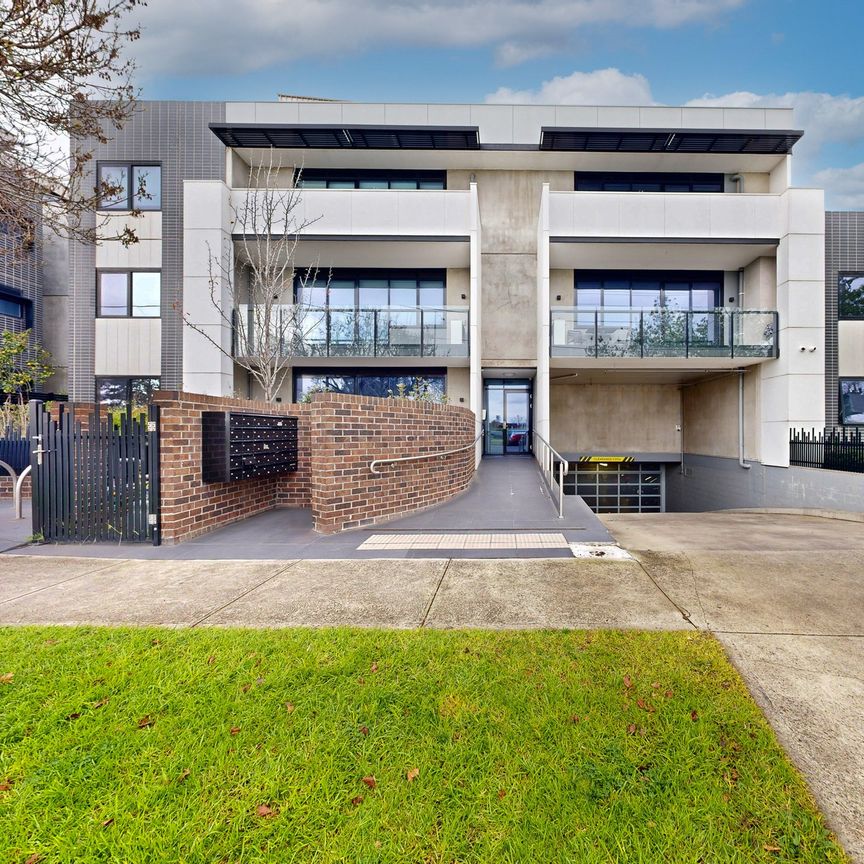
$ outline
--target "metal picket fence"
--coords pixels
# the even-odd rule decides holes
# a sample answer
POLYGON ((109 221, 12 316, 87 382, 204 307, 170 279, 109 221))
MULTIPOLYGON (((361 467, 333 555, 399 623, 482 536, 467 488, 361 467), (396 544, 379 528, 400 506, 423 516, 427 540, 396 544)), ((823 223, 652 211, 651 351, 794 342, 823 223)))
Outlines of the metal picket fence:
POLYGON ((861 429, 828 428, 823 430, 790 430, 790 464, 803 467, 827 469, 858 473, 864 473, 864 436, 861 429))
POLYGON ((158 406, 150 406, 146 414, 135 416, 122 412, 117 416, 85 406, 59 404, 53 417, 42 402, 32 401, 30 407, 33 533, 47 541, 62 542, 100 541, 130 541, 159 543, 159 425, 158 406))

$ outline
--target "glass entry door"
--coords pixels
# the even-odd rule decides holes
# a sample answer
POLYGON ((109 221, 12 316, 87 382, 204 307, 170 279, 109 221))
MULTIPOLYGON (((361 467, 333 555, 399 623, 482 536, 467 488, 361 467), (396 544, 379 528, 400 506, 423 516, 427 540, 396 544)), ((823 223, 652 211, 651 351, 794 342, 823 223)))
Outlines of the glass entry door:
POLYGON ((485 455, 527 454, 532 451, 531 430, 531 412, 532 382, 528 380, 506 380, 486 379, 485 384, 485 395, 484 404, 486 412, 485 427, 485 455))

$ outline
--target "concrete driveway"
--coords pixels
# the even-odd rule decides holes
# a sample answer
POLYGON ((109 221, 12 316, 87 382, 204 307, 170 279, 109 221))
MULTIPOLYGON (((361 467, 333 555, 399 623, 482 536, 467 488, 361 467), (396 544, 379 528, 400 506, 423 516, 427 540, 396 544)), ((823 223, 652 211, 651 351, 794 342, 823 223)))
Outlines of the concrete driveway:
POLYGON ((755 514, 717 513, 603 517, 606 525, 634 560, 515 559, 215 560, 168 561, 0 555, 0 624, 46 623, 190 626, 325 626, 339 624, 376 627, 582 628, 709 629, 720 639, 810 786, 838 836, 855 858, 864 862, 864 629, 864 524, 808 517, 755 514))
POLYGON ((786 749, 804 775, 836 833, 855 860, 864 861, 864 567, 864 523, 812 517, 731 512, 725 513, 602 517, 620 544, 631 550, 658 586, 701 628, 710 629, 723 644, 786 749))

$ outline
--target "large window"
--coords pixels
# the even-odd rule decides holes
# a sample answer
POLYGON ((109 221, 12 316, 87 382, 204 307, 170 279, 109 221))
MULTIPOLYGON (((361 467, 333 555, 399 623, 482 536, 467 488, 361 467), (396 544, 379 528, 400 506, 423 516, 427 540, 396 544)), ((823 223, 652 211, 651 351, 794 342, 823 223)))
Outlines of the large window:
POLYGON ((584 309, 600 309, 612 314, 618 309, 665 309, 677 311, 700 311, 722 307, 723 272, 701 271, 576 271, 575 276, 575 306, 584 309))
POLYGON ((332 309, 379 309, 396 307, 409 308, 436 308, 445 306, 446 288, 446 279, 444 270, 356 271, 333 270, 330 279, 324 278, 307 281, 305 287, 299 277, 295 280, 295 295, 297 302, 320 308, 328 307, 332 309))
POLYGON ((152 398, 153 392, 159 388, 160 381, 159 377, 98 377, 96 381, 96 392, 98 404, 116 408, 128 408, 135 409, 146 408, 152 398))
POLYGON ((577 172, 575 178, 575 191, 646 192, 686 193, 699 192, 717 193, 724 191, 724 174, 657 173, 590 172, 577 172))
POLYGON ((398 393, 400 384, 408 391, 421 380, 428 383, 430 393, 442 398, 446 391, 446 374, 439 371, 409 370, 389 370, 371 369, 361 372, 350 370, 314 370, 298 372, 294 374, 294 402, 299 401, 306 394, 323 390, 340 393, 369 396, 386 397, 398 393))
POLYGON ((839 384, 840 394, 840 422, 845 425, 864 425, 864 378, 841 378, 839 384))
POLYGON ((31 327, 32 309, 32 301, 26 298, 21 297, 14 289, 7 289, 3 286, 0 286, 0 316, 17 319, 21 321, 24 327, 31 327))
POLYGON ((864 273, 855 273, 853 274, 840 274, 838 282, 838 318, 842 320, 864 320, 864 273))
POLYGON ((157 164, 99 163, 97 171, 98 190, 101 196, 100 209, 116 211, 135 210, 161 210, 162 193, 161 178, 161 166, 157 164))
POLYGON ((157 271, 98 271, 97 276, 97 316, 102 317, 161 317, 161 273, 157 271))
POLYGON ((297 177, 297 185, 302 188, 311 189, 382 189, 405 190, 442 190, 446 188, 446 171, 429 171, 425 172, 409 171, 328 169, 304 169, 297 177))

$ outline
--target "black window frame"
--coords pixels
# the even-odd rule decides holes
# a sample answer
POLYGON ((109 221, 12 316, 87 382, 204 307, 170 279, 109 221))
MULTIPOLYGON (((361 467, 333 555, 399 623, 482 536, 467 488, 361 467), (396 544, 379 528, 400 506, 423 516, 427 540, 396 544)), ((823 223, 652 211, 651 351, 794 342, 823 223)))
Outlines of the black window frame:
POLYGON ((864 375, 856 376, 839 376, 837 390, 838 398, 838 424, 845 427, 864 427, 864 421, 858 422, 852 422, 845 420, 843 412, 843 384, 849 382, 856 382, 861 384, 862 388, 862 400, 864 400, 864 375))
POLYGON ((162 316, 162 268, 98 268, 96 272, 96 302, 95 317, 108 320, 120 320, 132 318, 139 320, 159 320, 162 316), (160 303, 159 314, 154 316, 133 315, 132 275, 136 273, 158 273, 160 277, 160 303), (126 315, 102 315, 101 288, 101 274, 126 274, 126 315))
MULTIPOLYGON (((644 308, 632 306, 632 282, 637 281, 655 281, 660 283, 660 296, 663 297, 665 283, 682 283, 689 282, 691 286, 689 290, 690 300, 688 309, 679 311, 703 312, 708 310, 700 309, 694 310, 692 306, 693 282, 716 282, 718 286, 715 290, 715 309, 723 307, 725 275, 723 271, 661 270, 574 270, 573 301, 574 308, 587 310, 607 308, 603 302, 604 287, 600 287, 601 295, 601 304, 597 306, 580 306, 578 302, 579 279, 586 281, 627 281, 631 283, 628 289, 631 293, 631 304, 627 307, 609 307, 611 312, 625 308, 644 308)), ((668 308, 662 303, 660 308, 668 308)))
POLYGON ((162 174, 163 170, 163 162, 154 160, 127 161, 121 160, 99 160, 96 167, 96 192, 99 197, 98 211, 108 213, 119 213, 135 211, 148 212, 161 212, 163 208, 163 203, 164 186, 162 174), (159 167, 160 174, 159 207, 134 205, 135 192, 133 184, 134 168, 159 167), (102 168, 118 167, 127 169, 127 185, 125 206, 104 206, 101 193, 102 181, 102 168))
POLYGON ((725 175, 721 173, 679 172, 590 172, 576 171, 574 177, 574 191, 649 192, 672 194, 689 194, 693 193, 716 194, 725 192, 725 175), (654 185, 662 186, 657 190, 623 189, 588 189, 580 188, 580 184, 591 185, 654 185), (720 188, 708 189, 694 189, 693 185, 711 185, 720 188), (662 187, 673 186, 690 186, 685 190, 670 190, 662 187))
MULTIPOLYGON (((416 294, 417 302, 415 307, 394 306, 388 302, 388 306, 375 307, 382 309, 419 308, 439 309, 447 306, 447 268, 400 269, 396 268, 387 269, 344 268, 331 270, 319 280, 309 280, 309 284, 319 281, 328 281, 327 290, 327 302, 323 308, 330 308, 330 291, 333 282, 354 281, 354 310, 366 308, 360 304, 360 280, 408 281, 413 280, 417 282, 416 294), (419 301, 420 281, 440 281, 443 286, 443 302, 440 306, 422 307, 419 301)), ((295 274, 293 292, 294 302, 298 303, 304 280, 303 275, 295 274)), ((388 300, 389 302, 389 291, 393 289, 388 285, 388 300)), ((353 307, 332 307, 342 309, 353 307)))
POLYGON ((446 367, 425 368, 421 367, 371 367, 295 367, 292 371, 292 402, 299 402, 302 395, 298 390, 301 376, 331 377, 354 378, 353 390, 345 395, 357 395, 357 377, 408 377, 428 379, 433 378, 443 378, 443 393, 447 394, 448 372, 446 367))
POLYGON ((388 190, 392 181, 414 181, 418 182, 418 190, 401 190, 405 191, 442 191, 447 189, 447 171, 426 170, 422 171, 388 169, 384 170, 366 169, 347 169, 305 168, 294 173, 294 185, 300 180, 299 188, 304 188, 301 182, 308 180, 345 183, 350 181, 354 183, 354 189, 359 188, 360 181, 388 181, 388 190), (439 182, 443 184, 441 190, 423 190, 419 188, 420 182, 439 182))
POLYGON ((133 403, 132 399, 133 391, 133 382, 145 380, 157 382, 153 390, 157 390, 161 388, 161 375, 143 375, 121 376, 104 375, 95 377, 95 400, 97 405, 105 405, 110 404, 100 399, 100 390, 102 382, 108 382, 123 383, 125 387, 125 396, 122 405, 111 406, 117 408, 123 408, 130 412, 136 407, 133 403))
POLYGON ((838 273, 837 282, 837 299, 838 321, 849 321, 864 320, 864 294, 862 294, 861 306, 861 310, 860 314, 850 314, 843 311, 843 279, 860 279, 864 280, 864 271, 843 271, 838 273))
POLYGON ((0 312, 0 317, 22 322, 23 329, 30 329, 33 325, 33 303, 32 299, 26 297, 17 290, 7 286, 0 284, 0 301, 10 302, 18 305, 21 311, 21 315, 12 315, 4 312, 0 312))

